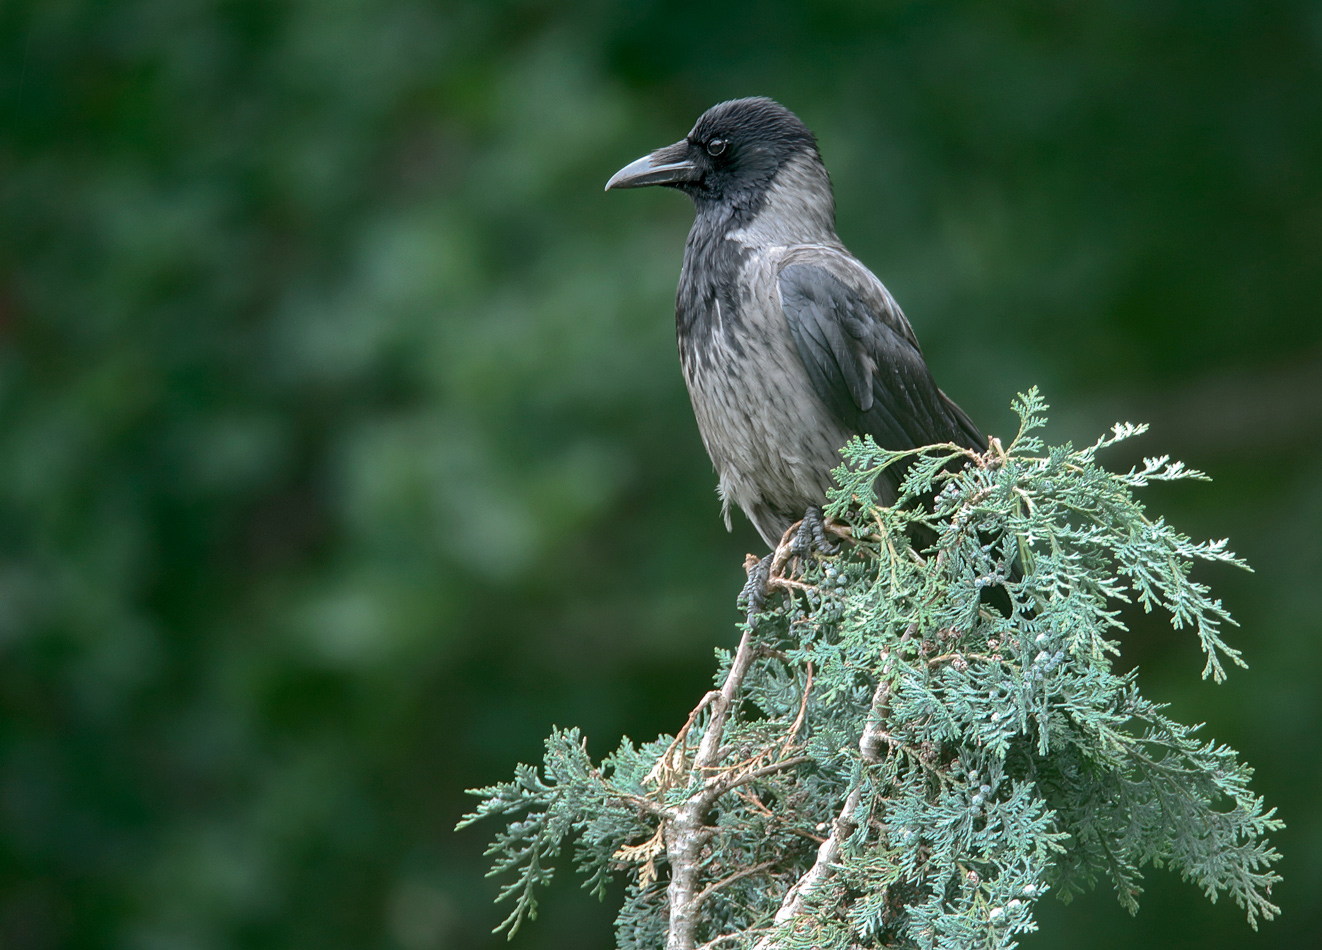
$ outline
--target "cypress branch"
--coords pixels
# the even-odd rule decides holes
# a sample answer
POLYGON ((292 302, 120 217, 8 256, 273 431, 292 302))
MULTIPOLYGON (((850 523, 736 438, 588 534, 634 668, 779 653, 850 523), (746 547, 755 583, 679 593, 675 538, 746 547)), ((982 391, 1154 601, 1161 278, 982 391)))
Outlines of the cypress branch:
POLYGON ((1064 899, 1106 880, 1129 911, 1136 911, 1145 866, 1171 867, 1213 899, 1229 893, 1254 927, 1279 912, 1270 899, 1278 854, 1266 837, 1283 825, 1248 786, 1251 771, 1230 748, 1200 738, 1138 692, 1133 675, 1114 671, 1121 602, 1167 612, 1173 627, 1194 629, 1207 659, 1203 674, 1219 682, 1243 658, 1220 637, 1231 616, 1190 571, 1198 560, 1245 566, 1222 541, 1197 543, 1144 511, 1132 492, 1150 483, 1207 477, 1161 456, 1123 473, 1107 472, 1095 457, 1146 428, 1123 423, 1088 448, 1047 447, 1038 434, 1048 408, 1034 389, 1014 402, 1022 425, 1007 449, 995 440, 983 455, 950 444, 897 453, 857 439, 844 448, 827 527, 846 542, 838 556, 802 559, 777 551, 767 609, 746 625, 735 653, 718 652, 717 688, 704 696, 679 732, 639 747, 628 740, 596 766, 576 729, 551 734, 541 770, 520 765, 512 781, 472 792, 484 800, 459 826, 497 814, 510 822, 489 847, 494 873, 515 873, 498 898, 515 904, 497 930, 512 934, 537 911, 536 896, 566 840, 577 839, 576 862, 599 897, 610 875, 624 873, 630 882, 616 925, 620 950, 744 948, 754 950, 875 947, 1009 948, 1035 927, 1035 903, 1052 888, 1064 899), (872 488, 879 472, 892 465, 907 466, 900 501, 880 508, 872 488), (910 542, 918 527, 935 545, 919 552, 910 542), (1009 609, 987 606, 996 587, 1009 609))

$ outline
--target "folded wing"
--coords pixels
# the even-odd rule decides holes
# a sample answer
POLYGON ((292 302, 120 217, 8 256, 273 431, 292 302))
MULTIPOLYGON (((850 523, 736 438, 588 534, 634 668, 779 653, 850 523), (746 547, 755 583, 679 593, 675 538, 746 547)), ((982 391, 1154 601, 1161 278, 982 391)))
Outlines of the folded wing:
POLYGON ((985 449, 986 439, 965 413, 937 387, 906 318, 882 285, 865 267, 845 252, 827 247, 798 248, 781 262, 777 283, 780 299, 796 348, 817 394, 842 426, 861 435, 871 435, 881 447, 900 450, 941 442, 953 442, 969 448, 985 449))

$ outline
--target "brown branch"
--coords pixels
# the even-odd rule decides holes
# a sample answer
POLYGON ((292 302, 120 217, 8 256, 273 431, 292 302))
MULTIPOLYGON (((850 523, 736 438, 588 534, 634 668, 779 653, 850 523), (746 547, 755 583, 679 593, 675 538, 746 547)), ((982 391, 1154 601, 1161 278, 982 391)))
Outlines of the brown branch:
POLYGON ((774 865, 775 861, 770 860, 742 869, 731 874, 721 880, 707 885, 694 899, 694 905, 699 906, 714 892, 738 879, 742 878, 766 869, 774 865))
MULTIPOLYGON (((772 812, 755 794, 740 791, 735 792, 750 808, 763 816, 773 823, 786 825, 786 820, 772 812)), ((782 827, 783 832, 813 840, 819 844, 826 840, 822 836, 803 829, 792 827, 782 827)))
POLYGON ((793 834, 802 837, 810 839, 820 844, 826 841, 822 836, 802 829, 789 827, 784 829, 786 833, 793 834))
POLYGON ((810 756, 798 756, 792 758, 779 761, 746 773, 723 777, 712 785, 710 790, 717 793, 715 797, 722 795, 735 788, 771 774, 812 760, 810 756))
POLYGON ((812 592, 819 589, 815 586, 790 578, 777 575, 773 575, 768 582, 768 589, 800 590, 807 592, 812 592))
POLYGON ((751 808, 766 817, 775 820, 776 816, 754 793, 748 792, 740 791, 735 794, 740 798, 751 808))

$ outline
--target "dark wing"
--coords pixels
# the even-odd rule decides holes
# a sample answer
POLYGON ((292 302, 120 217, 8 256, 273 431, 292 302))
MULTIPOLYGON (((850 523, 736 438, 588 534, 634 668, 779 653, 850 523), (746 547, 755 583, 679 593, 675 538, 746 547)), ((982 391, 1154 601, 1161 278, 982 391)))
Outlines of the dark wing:
POLYGON ((814 248, 788 257, 778 273, 779 296, 798 353, 816 391, 839 422, 857 434, 869 434, 884 448, 902 450, 939 442, 953 442, 970 448, 985 449, 986 439, 965 413, 938 389, 907 320, 884 288, 861 264, 846 254, 826 248, 814 248))

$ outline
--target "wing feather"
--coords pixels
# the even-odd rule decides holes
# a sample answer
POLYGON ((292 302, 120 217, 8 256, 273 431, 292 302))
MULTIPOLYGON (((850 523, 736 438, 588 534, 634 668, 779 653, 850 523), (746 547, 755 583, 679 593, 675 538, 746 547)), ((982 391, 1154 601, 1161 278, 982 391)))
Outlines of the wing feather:
POLYGON ((799 356, 819 397, 843 426, 859 434, 871 435, 881 446, 898 450, 947 441, 978 449, 985 448, 985 438, 968 417, 936 385, 907 320, 883 286, 864 266, 844 252, 827 247, 800 248, 783 259, 776 279, 780 302, 799 356))

